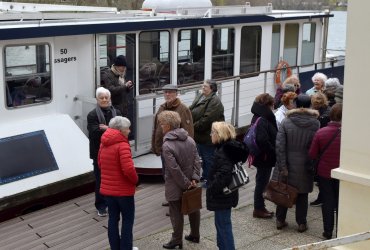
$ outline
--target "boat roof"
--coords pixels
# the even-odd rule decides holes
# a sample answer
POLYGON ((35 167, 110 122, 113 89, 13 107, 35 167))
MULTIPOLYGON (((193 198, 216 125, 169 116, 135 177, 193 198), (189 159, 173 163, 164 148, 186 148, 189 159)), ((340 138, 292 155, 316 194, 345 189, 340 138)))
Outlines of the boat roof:
POLYGON ((203 26, 222 25, 226 25, 242 23, 255 23, 291 20, 306 19, 310 20, 315 18, 328 17, 334 16, 328 11, 289 11, 273 10, 272 5, 251 7, 249 4, 236 6, 220 6, 208 8, 179 8, 175 10, 167 11, 156 11, 155 9, 137 10, 125 10, 118 12, 116 8, 104 8, 98 7, 76 8, 82 6, 76 6, 61 8, 44 8, 44 4, 40 9, 28 7, 24 8, 22 12, 15 8, 4 8, 4 3, 0 3, 0 40, 54 36, 76 35, 102 33, 127 32, 141 30, 141 31, 150 30, 176 28, 187 28, 203 26))

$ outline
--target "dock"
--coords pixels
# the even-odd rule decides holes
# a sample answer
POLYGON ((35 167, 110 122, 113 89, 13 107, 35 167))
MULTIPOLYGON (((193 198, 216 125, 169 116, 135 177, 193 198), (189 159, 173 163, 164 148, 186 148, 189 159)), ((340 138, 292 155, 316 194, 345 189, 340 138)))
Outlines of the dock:
MULTIPOLYGON (((107 217, 99 217, 94 206, 94 192, 86 195, 31 213, 0 223, 0 249, 4 250, 11 249, 87 249, 91 250, 110 249, 107 234, 107 217)), ((321 212, 321 207, 308 207, 308 231, 298 234, 295 219, 294 208, 288 210, 287 221, 290 225, 282 230, 276 230, 275 219, 258 219, 252 217, 253 205, 253 195, 255 183, 255 169, 248 169, 251 181, 245 186, 240 189, 240 197, 238 206, 232 212, 233 230, 235 242, 237 249, 261 249, 265 250, 282 249, 289 247, 316 242, 324 240, 321 235, 323 230, 321 212)), ((134 245, 141 250, 163 249, 162 245, 170 240, 172 229, 169 217, 165 215, 168 208, 160 206, 164 199, 164 186, 162 180, 148 181, 144 179, 138 188, 135 197, 136 208, 134 230, 134 245)), ((183 241, 183 249, 217 249, 213 212, 206 210, 205 205, 205 189, 203 189, 203 207, 201 211, 201 224, 200 228, 201 238, 199 244, 183 241)), ((189 233, 189 228, 187 216, 185 216, 184 236, 189 233)), ((309 196, 309 201, 315 200, 318 191, 316 186, 314 191, 309 196)), ((267 201, 267 209, 274 211, 275 205, 267 201)))

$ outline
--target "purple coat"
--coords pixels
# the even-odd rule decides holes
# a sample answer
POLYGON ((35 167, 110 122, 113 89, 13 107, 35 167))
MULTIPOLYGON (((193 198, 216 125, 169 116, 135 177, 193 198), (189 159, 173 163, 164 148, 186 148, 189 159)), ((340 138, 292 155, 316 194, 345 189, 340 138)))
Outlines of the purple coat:
POLYGON ((200 175, 200 160, 194 140, 189 136, 187 131, 182 128, 177 128, 166 133, 163 139, 162 154, 164 160, 165 172, 165 196, 167 201, 175 201, 180 200, 184 191, 191 185, 191 181, 194 180, 199 181, 200 175))

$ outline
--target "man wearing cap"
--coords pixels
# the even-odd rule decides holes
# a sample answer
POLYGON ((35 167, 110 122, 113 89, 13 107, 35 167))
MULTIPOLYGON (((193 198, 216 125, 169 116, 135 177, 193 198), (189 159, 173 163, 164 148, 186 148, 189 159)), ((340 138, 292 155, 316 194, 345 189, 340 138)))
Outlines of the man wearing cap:
MULTIPOLYGON (((161 127, 161 125, 158 120, 158 116, 161 112, 166 110, 171 111, 177 112, 180 116, 181 120, 180 127, 185 129, 188 133, 190 137, 194 138, 194 132, 192 115, 188 107, 184 104, 181 101, 177 96, 177 86, 169 84, 162 86, 162 88, 165 101, 159 108, 155 116, 152 134, 152 152, 159 156, 161 155, 163 140, 164 136, 161 127)), ((163 175, 164 173, 165 167, 162 159, 162 163, 163 175)), ((167 201, 162 204, 164 206, 168 206, 167 201)))
POLYGON ((121 112, 124 117, 128 117, 128 106, 127 93, 132 89, 133 85, 132 81, 126 81, 125 78, 126 69, 127 65, 125 57, 122 55, 120 55, 115 58, 114 63, 111 68, 103 73, 101 77, 101 86, 107 88, 111 93, 111 98, 113 106, 121 112))
POLYGON ((162 87, 165 102, 159 108, 155 116, 154 121, 152 137, 152 152, 156 154, 157 156, 161 155, 161 150, 163 142, 163 135, 162 130, 157 118, 162 111, 167 110, 176 112, 180 115, 181 121, 180 127, 185 129, 193 139, 194 135, 193 122, 192 115, 188 107, 184 104, 181 101, 177 96, 177 86, 171 84, 167 84, 162 87))

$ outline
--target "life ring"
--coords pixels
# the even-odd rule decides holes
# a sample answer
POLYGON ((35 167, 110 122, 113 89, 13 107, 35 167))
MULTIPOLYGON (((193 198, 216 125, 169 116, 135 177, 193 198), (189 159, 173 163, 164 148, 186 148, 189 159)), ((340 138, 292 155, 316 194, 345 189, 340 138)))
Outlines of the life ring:
POLYGON ((276 67, 275 74, 275 82, 279 87, 284 81, 284 80, 292 75, 292 71, 289 65, 286 61, 281 60, 277 65, 276 67))

